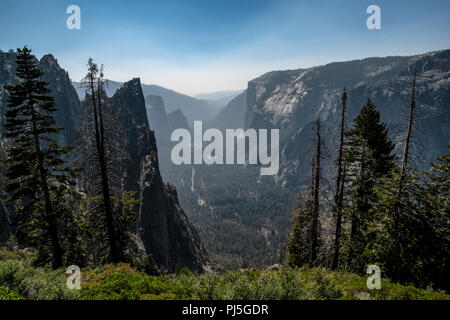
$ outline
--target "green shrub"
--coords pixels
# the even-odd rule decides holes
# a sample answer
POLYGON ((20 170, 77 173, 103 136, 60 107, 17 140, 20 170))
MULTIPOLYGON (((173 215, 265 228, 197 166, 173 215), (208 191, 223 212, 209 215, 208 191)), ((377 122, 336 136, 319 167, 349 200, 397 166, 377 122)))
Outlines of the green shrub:
POLYGON ((19 294, 15 292, 9 290, 8 288, 4 287, 0 287, 0 300, 23 300, 24 298, 19 294))
POLYGON ((18 293, 27 299, 38 300, 49 300, 72 299, 77 299, 78 295, 77 290, 68 289, 66 284, 67 278, 65 271, 61 269, 57 270, 52 270, 49 268, 36 268, 29 266, 22 260, 2 260, 0 263, 0 286, 3 286, 18 293))
POLYGON ((442 291, 424 290, 409 286, 392 283, 387 279, 382 279, 380 290, 368 290, 366 284, 367 277, 345 272, 335 272, 318 268, 291 268, 285 267, 278 270, 242 270, 223 273, 213 273, 197 274, 185 268, 176 275, 155 276, 139 272, 128 264, 106 265, 93 269, 82 269, 82 290, 71 290, 66 287, 67 276, 64 269, 37 268, 33 267, 33 254, 16 252, 0 249, 0 299, 75 299, 98 300, 168 300, 179 299, 238 300, 242 299, 259 300, 281 300, 294 299, 298 300, 321 299, 367 299, 390 300, 420 299, 449 300, 450 296, 442 291))
POLYGON ((167 278, 162 276, 150 276, 135 271, 127 265, 119 265, 117 268, 109 267, 99 272, 95 272, 88 276, 86 280, 82 285, 81 294, 81 299, 92 300, 127 300, 148 299, 152 300, 159 299, 187 299, 191 297, 191 289, 167 278))

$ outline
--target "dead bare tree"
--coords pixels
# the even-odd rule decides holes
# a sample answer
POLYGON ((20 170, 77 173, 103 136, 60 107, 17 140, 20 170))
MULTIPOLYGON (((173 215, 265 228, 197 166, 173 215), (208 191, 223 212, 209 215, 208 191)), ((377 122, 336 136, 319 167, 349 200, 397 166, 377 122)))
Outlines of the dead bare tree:
POLYGON ((321 128, 321 124, 320 119, 316 119, 316 149, 314 157, 313 170, 313 187, 312 191, 313 209, 312 233, 311 256, 311 263, 317 260, 317 253, 319 245, 319 234, 320 232, 318 227, 319 225, 319 203, 320 191, 321 169, 322 145, 321 128))
POLYGON ((332 265, 332 270, 334 270, 338 267, 339 255, 339 250, 341 233, 342 215, 343 199, 344 191, 345 171, 346 167, 343 161, 344 135, 345 137, 345 117, 347 97, 347 93, 345 87, 341 100, 342 112, 341 112, 340 135, 337 169, 336 189, 334 198, 335 202, 335 219, 336 223, 335 230, 334 249, 332 265))
POLYGON ((399 183, 398 192, 401 192, 406 174, 410 152, 410 148, 413 126, 415 124, 416 110, 416 89, 417 67, 417 63, 414 71, 414 75, 412 83, 411 96, 409 107, 409 115, 407 128, 405 140, 402 160, 402 164, 399 183))
POLYGON ((103 80, 103 66, 99 69, 96 63, 95 64, 91 57, 88 61, 88 73, 82 81, 90 94, 92 102, 92 113, 94 121, 94 130, 95 142, 97 154, 96 154, 99 166, 101 179, 102 195, 104 209, 106 221, 107 231, 110 253, 111 261, 115 263, 120 261, 120 255, 114 233, 115 229, 110 190, 110 184, 107 170, 107 166, 105 152, 105 140, 103 119, 102 106, 103 80))

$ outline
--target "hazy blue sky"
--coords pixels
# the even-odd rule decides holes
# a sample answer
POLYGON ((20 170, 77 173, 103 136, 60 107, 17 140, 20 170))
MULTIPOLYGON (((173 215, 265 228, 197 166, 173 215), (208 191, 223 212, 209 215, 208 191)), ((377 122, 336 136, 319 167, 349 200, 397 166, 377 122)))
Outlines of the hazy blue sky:
POLYGON ((248 81, 266 72, 279 69, 291 69, 371 56, 406 55, 450 48, 450 0, 409 1, 397 0, 381 1, 347 0, 343 1, 331 0, 302 1, 276 0, 230 0, 128 1, 0 0, 0 48, 4 51, 27 44, 38 57, 52 52, 74 81, 84 76, 86 60, 91 56, 98 62, 104 64, 107 78, 122 81, 139 76, 143 83, 160 85, 188 94, 245 88, 248 81), (366 26, 366 8, 373 3, 381 7, 381 30, 369 30, 366 26), (66 28, 67 8, 71 3, 81 7, 81 30, 70 30, 66 28))

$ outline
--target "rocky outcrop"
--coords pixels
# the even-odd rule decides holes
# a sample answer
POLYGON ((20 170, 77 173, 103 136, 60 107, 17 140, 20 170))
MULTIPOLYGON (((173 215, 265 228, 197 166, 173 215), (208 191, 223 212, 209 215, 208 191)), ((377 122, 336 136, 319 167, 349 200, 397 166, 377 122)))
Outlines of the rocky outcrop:
POLYGON ((176 192, 172 186, 164 184, 159 169, 157 144, 154 131, 149 128, 147 117, 147 113, 139 79, 133 79, 122 86, 109 101, 111 105, 117 113, 117 117, 125 131, 124 141, 129 158, 124 174, 125 188, 136 192, 140 203, 137 213, 137 223, 139 230, 139 234, 146 250, 147 254, 151 254, 156 263, 170 272, 174 271, 185 266, 195 270, 201 270, 206 263, 206 253, 203 248, 198 234, 190 223, 179 204, 176 192))
POLYGON ((160 96, 153 95, 149 95, 146 99, 146 107, 148 119, 150 127, 155 133, 157 144, 158 150, 167 149, 170 143, 170 136, 171 132, 167 114, 166 115, 165 106, 163 100, 160 96))
MULTIPOLYGON (((222 105, 217 105, 215 101, 210 101, 199 99, 186 95, 177 92, 160 86, 154 85, 141 84, 146 101, 149 96, 160 96, 164 101, 167 113, 173 112, 177 110, 182 110, 190 125, 195 120, 200 120, 205 121, 210 119, 215 116, 222 105)), ((108 80, 107 85, 104 89, 108 97, 112 97, 114 94, 123 84, 122 82, 108 80)), ((80 99, 84 99, 85 95, 84 90, 79 82, 73 82, 73 84, 76 89, 80 99)))
POLYGON ((52 90, 51 93, 55 100, 56 105, 58 109, 54 115, 57 121, 57 124, 65 128, 59 136, 59 143, 67 145, 76 145, 79 141, 80 137, 79 126, 81 122, 81 108, 77 93, 75 89, 72 85, 68 73, 60 67, 56 59, 50 53, 41 58, 37 66, 43 72, 42 79, 49 83, 48 88, 52 90))
MULTIPOLYGON (((206 253, 202 246, 199 236, 180 207, 176 191, 172 186, 164 184, 159 171, 157 148, 155 135, 154 131, 150 130, 142 87, 139 79, 134 79, 123 84, 112 97, 106 100, 106 105, 112 108, 120 125, 121 144, 126 153, 121 164, 123 189, 135 191, 140 203, 137 209, 137 223, 138 233, 145 248, 146 253, 151 255, 160 268, 173 272, 178 269, 186 266, 194 270, 203 270, 203 266, 207 263, 206 253)), ((68 75, 58 64, 56 59, 51 55, 46 55, 36 63, 44 74, 42 78, 49 82, 49 86, 55 99, 58 110, 55 116, 58 125, 66 127, 57 137, 60 142, 66 144, 77 144, 80 138, 78 129, 81 124, 81 105, 76 91, 72 85, 68 75)), ((3 123, 6 106, 7 92, 2 88, 6 84, 14 84, 17 80, 14 75, 15 69, 15 52, 0 52, 0 122, 3 123)), ((8 222, 10 216, 5 213, 6 208, 0 201, 0 242, 6 241, 12 231, 8 222)))
POLYGON ((189 129, 189 126, 186 118, 181 110, 178 109, 168 114, 168 119, 169 125, 172 131, 179 128, 188 129, 189 129))
MULTIPOLYGON (((54 98, 57 110, 54 114, 57 124, 66 128, 57 136, 59 143, 70 145, 75 145, 80 139, 78 127, 81 122, 81 108, 77 93, 71 83, 68 73, 60 67, 56 59, 50 54, 42 56, 41 60, 36 60, 37 66, 43 73, 42 80, 49 82, 48 88, 52 90, 51 94, 54 98)), ((15 63, 16 55, 13 51, 5 52, 0 51, 0 123, 4 125, 5 119, 4 115, 6 108, 8 95, 7 91, 3 88, 4 85, 17 83, 17 79, 15 75, 16 64, 15 63)))
MULTIPOLYGON (((401 151, 401 139, 407 114, 404 106, 409 102, 411 84, 415 63, 418 67, 417 91, 422 95, 419 102, 421 115, 424 120, 418 123, 415 135, 416 148, 414 152, 417 156, 416 163, 422 167, 427 167, 436 156, 447 152, 447 146, 450 142, 450 111, 448 107, 450 103, 450 49, 416 56, 404 57, 371 58, 346 62, 333 63, 323 66, 306 69, 270 72, 248 83, 245 123, 246 128, 280 128, 280 170, 276 178, 280 184, 295 186, 301 184, 303 177, 307 175, 307 163, 310 156, 307 150, 310 143, 308 126, 319 116, 331 131, 339 112, 339 102, 344 86, 348 91, 348 120, 355 118, 369 97, 381 113, 381 119, 387 123, 392 138, 397 144, 397 151, 401 151)), ((333 134, 328 135, 330 146, 334 143, 331 139, 333 134)))
POLYGON ((6 121, 5 116, 8 94, 7 90, 4 87, 4 85, 9 84, 13 84, 17 82, 15 75, 15 71, 16 63, 15 64, 16 57, 15 53, 11 51, 7 52, 0 51, 0 123, 3 127, 6 121))

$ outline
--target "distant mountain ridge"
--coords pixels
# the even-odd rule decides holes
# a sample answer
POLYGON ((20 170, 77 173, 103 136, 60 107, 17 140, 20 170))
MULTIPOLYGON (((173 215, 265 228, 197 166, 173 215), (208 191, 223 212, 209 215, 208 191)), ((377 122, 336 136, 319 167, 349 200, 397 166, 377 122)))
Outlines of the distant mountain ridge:
POLYGON ((230 90, 226 91, 219 91, 208 93, 203 93, 194 95, 193 97, 198 99, 207 100, 213 101, 225 98, 234 97, 238 95, 244 91, 245 90, 230 90))
POLYGON ((216 105, 219 107, 224 107, 232 100, 237 96, 241 94, 244 90, 235 90, 233 91, 219 91, 210 93, 206 93, 194 95, 195 98, 203 100, 207 100, 216 105))
POLYGON ((247 103, 247 90, 245 90, 239 94, 232 99, 224 108, 222 108, 218 115, 206 123, 206 127, 212 128, 216 128, 222 130, 229 128, 244 128, 244 124, 246 109, 245 107, 247 103))
MULTIPOLYGON (((152 85, 142 84, 142 89, 145 99, 150 95, 155 96, 159 96, 164 100, 166 112, 170 113, 176 110, 181 110, 186 117, 190 127, 193 127, 193 120, 198 120, 207 121, 214 117, 219 111, 220 107, 215 102, 211 101, 197 99, 193 97, 179 93, 173 90, 156 85, 152 85)), ((108 84, 105 90, 109 97, 113 95, 124 83, 108 80, 108 84)), ((84 99, 85 91, 79 82, 72 82, 81 100, 84 99)))

